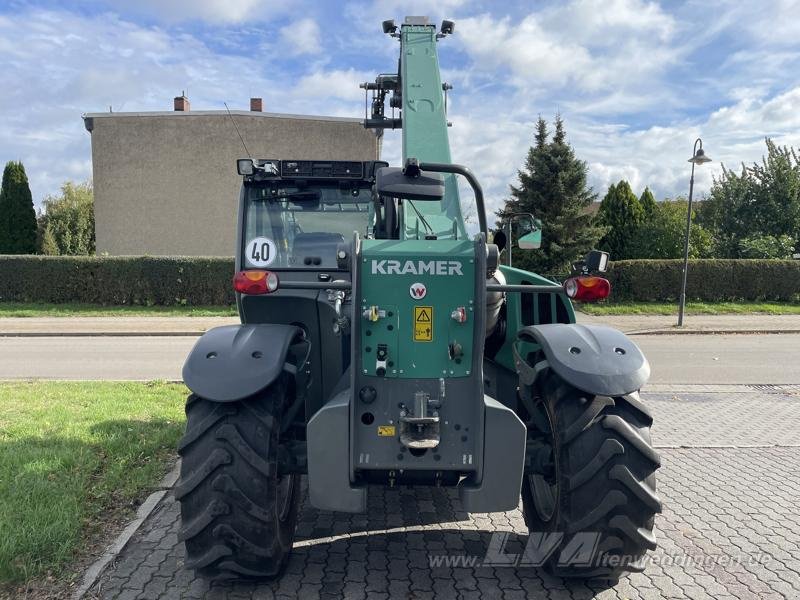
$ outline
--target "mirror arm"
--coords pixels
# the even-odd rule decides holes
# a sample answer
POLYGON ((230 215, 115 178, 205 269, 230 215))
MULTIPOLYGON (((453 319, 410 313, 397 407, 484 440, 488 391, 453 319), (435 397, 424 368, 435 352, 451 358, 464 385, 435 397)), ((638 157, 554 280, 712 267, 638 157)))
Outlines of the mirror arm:
POLYGON ((473 190, 478 210, 478 217, 480 230, 488 240, 488 234, 483 192, 479 183, 471 171, 467 168, 461 165, 442 163, 430 163, 426 162, 419 164, 419 168, 424 171, 428 171, 455 174, 460 174, 466 178, 473 190))

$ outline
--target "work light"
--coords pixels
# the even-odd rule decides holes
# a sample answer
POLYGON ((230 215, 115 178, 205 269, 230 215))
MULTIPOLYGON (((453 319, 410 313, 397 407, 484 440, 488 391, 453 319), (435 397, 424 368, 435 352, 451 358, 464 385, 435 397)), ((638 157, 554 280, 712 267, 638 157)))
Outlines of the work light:
POLYGON ((252 175, 255 169, 254 164, 252 159, 246 158, 248 159, 237 159, 237 171, 239 175, 252 175))

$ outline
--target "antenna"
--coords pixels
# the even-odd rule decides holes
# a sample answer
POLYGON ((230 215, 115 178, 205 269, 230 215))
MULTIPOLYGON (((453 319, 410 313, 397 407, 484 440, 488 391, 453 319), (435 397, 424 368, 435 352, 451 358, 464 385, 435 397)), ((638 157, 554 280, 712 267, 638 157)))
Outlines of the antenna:
POLYGON ((252 162, 252 157, 246 145, 238 127, 236 124, 231 112, 226 102, 223 103, 231 120, 234 126, 244 149, 245 153, 252 162))

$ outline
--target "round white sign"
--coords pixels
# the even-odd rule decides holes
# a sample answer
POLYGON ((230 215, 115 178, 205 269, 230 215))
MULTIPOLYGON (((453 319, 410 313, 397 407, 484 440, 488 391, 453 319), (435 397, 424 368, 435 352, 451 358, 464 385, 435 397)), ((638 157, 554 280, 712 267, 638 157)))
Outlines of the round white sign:
POLYGON ((264 237, 257 237, 248 241, 245 247, 245 258, 248 265, 256 267, 266 267, 273 263, 277 255, 277 249, 276 245, 271 239, 264 237))
POLYGON ((410 294, 413 299, 418 300, 422 299, 426 296, 427 292, 427 287, 422 283, 418 282, 410 285, 410 294))

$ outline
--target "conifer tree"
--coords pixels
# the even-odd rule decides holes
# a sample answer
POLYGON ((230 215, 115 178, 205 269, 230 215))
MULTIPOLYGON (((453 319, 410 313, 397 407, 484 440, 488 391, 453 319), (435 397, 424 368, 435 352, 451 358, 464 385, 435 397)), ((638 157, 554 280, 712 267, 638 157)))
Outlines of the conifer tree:
POLYGON ((644 221, 645 213, 639 200, 632 191, 628 181, 622 180, 615 185, 611 185, 601 203, 597 221, 609 229, 600 241, 600 249, 609 252, 613 260, 631 258, 629 246, 637 231, 644 221))
POLYGON ((37 222, 30 189, 24 167, 21 162, 10 161, 5 165, 0 193, 0 254, 33 254, 36 250, 37 222))
POLYGON ((498 214, 499 218, 515 213, 530 213, 543 222, 542 245, 539 250, 517 252, 514 256, 514 266, 547 275, 563 276, 569 272, 572 262, 577 260, 594 247, 604 230, 592 222, 592 218, 587 210, 596 197, 591 188, 587 186, 587 164, 576 157, 573 149, 567 141, 563 120, 557 115, 555 121, 555 131, 551 141, 545 119, 538 117, 533 145, 529 148, 524 166, 518 172, 518 184, 510 186, 511 196, 498 214))
POLYGON ((639 199, 640 204, 643 210, 644 218, 647 219, 652 217, 655 212, 656 206, 656 201, 654 196, 647 186, 642 193, 639 199))

